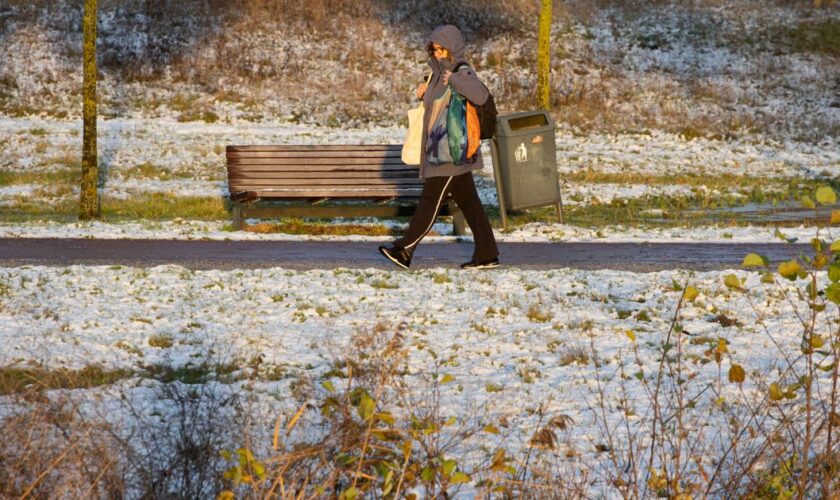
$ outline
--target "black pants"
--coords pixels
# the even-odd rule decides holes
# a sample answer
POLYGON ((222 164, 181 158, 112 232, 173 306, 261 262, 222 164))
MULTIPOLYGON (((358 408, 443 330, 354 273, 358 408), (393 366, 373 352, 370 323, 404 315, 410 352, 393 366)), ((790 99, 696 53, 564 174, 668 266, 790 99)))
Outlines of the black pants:
POLYGON ((481 204, 471 171, 467 173, 452 177, 433 177, 425 179, 419 202, 414 215, 409 224, 406 234, 395 242, 396 247, 408 249, 413 251, 416 246, 430 230, 447 195, 451 195, 455 202, 464 214, 465 219, 473 234, 475 245, 473 256, 473 261, 482 262, 498 257, 498 250, 489 220, 481 204))

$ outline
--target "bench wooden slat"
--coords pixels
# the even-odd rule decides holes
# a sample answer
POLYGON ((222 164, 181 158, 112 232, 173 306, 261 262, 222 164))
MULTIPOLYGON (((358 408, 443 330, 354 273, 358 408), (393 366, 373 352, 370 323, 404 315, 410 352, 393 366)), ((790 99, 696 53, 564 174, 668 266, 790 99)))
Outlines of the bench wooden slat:
POLYGON ((231 166, 268 165, 298 165, 302 166, 313 165, 353 165, 366 166, 374 168, 383 165, 406 165, 398 158, 391 159, 379 158, 364 159, 354 158, 313 158, 304 159, 300 158, 269 159, 265 158, 241 159, 233 160, 229 161, 231 166))
POLYGON ((293 151, 297 152, 302 151, 326 152, 343 151, 355 152, 372 151, 402 151, 402 145, 352 145, 348 144, 342 145, 334 145, 316 144, 314 145, 250 145, 240 146, 234 145, 225 147, 228 153, 239 152, 272 152, 293 151))
MULTIPOLYGON (((332 185, 341 186, 355 186, 374 185, 378 186, 389 185, 423 185, 418 179, 399 178, 389 179, 361 178, 319 179, 306 178, 288 178, 282 180, 282 186, 299 186, 303 185, 316 186, 332 185)), ((279 183, 277 179, 248 179, 230 183, 232 188, 238 188, 243 185, 278 186, 279 183)))
POLYGON ((401 160, 401 151, 366 151, 360 152, 338 151, 325 152, 311 151, 288 151, 286 152, 234 152, 226 154, 228 161, 238 161, 256 159, 282 159, 286 158, 311 159, 331 158, 340 159, 349 159, 353 158, 364 159, 392 159, 401 160))
POLYGON ((367 171, 341 171, 332 173, 329 177, 325 177, 322 172, 298 171, 269 171, 257 172, 244 171, 240 172, 230 172, 227 179, 231 182, 253 179, 275 179, 279 182, 283 179, 308 179, 306 178, 332 179, 413 179, 420 182, 416 172, 406 171, 387 171, 383 172, 367 171))
POLYGON ((309 198, 387 198, 410 197, 417 198, 420 194, 423 188, 419 187, 415 188, 391 189, 330 189, 326 188, 314 189, 250 189, 246 191, 262 198, 270 199, 309 198))
POLYGON ((228 165, 228 171, 237 173, 246 172, 292 172, 296 171, 301 172, 322 172, 320 173, 349 171, 362 172, 366 172, 370 171, 375 172, 386 171, 401 172, 410 172, 415 176, 419 176, 419 172, 417 166, 399 165, 384 165, 376 166, 354 165, 228 165))

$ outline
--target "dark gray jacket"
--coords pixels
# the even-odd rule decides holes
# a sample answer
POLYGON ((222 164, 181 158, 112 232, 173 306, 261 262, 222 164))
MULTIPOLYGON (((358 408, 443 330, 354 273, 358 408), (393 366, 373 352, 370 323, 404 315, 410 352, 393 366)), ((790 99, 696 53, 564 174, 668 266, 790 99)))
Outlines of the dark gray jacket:
MULTIPOLYGON (((454 64, 446 59, 438 61, 430 51, 429 64, 433 72, 428 88, 423 98, 425 107, 420 173, 421 178, 458 175, 482 168, 483 164, 480 149, 471 160, 459 166, 453 164, 429 165, 426 158, 426 143, 428 132, 430 113, 433 101, 444 93, 446 87, 443 83, 443 72, 447 70, 452 71, 457 64, 466 63, 465 56, 465 42, 463 36, 456 26, 448 25, 437 27, 428 38, 427 47, 434 42, 447 49, 454 60, 454 64)), ((454 89, 475 105, 482 105, 487 101, 489 93, 484 85, 480 81, 471 67, 461 67, 458 72, 451 75, 449 82, 454 89)))

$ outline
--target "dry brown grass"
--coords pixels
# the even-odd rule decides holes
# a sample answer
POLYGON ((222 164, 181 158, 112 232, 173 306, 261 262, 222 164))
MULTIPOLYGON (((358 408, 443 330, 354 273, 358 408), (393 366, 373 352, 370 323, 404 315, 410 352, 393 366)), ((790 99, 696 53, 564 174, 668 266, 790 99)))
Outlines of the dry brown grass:
POLYGON ((0 402, 3 414, 0 421, 0 498, 112 498, 124 496, 126 488, 119 444, 113 439, 111 426, 103 420, 86 416, 71 398, 61 394, 49 396, 37 389, 26 389, 12 397, 4 397, 0 402))
POLYGON ((260 234, 280 233, 313 235, 317 236, 326 235, 355 235, 378 236, 392 236, 396 234, 393 230, 381 225, 343 224, 315 223, 307 222, 301 219, 289 219, 276 223, 263 222, 255 224, 245 224, 244 231, 260 234))

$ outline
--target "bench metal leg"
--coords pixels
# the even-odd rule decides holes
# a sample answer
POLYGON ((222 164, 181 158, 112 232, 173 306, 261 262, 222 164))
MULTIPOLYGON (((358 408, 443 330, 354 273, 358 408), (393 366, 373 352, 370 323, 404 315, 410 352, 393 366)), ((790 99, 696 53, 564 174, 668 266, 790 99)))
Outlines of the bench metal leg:
POLYGON ((503 231, 507 231, 507 213, 504 204, 504 193, 500 171, 498 152, 498 147, 494 138, 490 140, 492 162, 494 169, 494 175, 496 187, 498 204, 500 213, 503 231))
POLYGON ((232 211, 232 224, 234 230, 239 231, 243 229, 243 223, 244 221, 242 211, 242 206, 238 203, 234 203, 232 211))
POLYGON ((456 236, 462 236, 466 234, 466 223, 465 218, 462 212, 459 208, 453 208, 453 234, 456 236))

